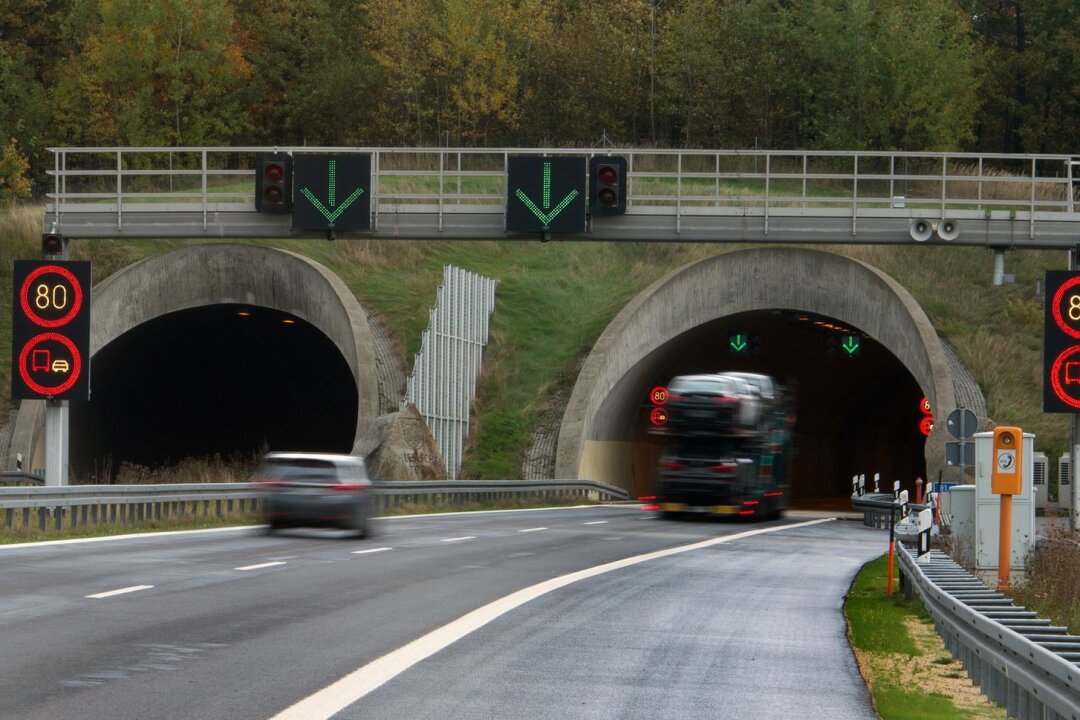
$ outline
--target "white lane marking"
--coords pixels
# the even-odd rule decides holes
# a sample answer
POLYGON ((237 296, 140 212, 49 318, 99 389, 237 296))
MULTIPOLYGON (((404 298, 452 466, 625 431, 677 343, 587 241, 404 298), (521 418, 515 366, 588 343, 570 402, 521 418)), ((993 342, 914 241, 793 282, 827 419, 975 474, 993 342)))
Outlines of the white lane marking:
POLYGON ((463 541, 471 540, 476 538, 476 536, 462 536, 460 537, 448 538, 442 539, 442 542, 447 543, 463 541))
POLYGON ((366 554, 377 553, 392 550, 392 547, 379 547, 377 548, 367 549, 363 550, 351 551, 351 554, 355 554, 360 555, 366 554))
POLYGON ((602 521, 593 521, 585 522, 584 525, 593 525, 606 524, 610 521, 604 520, 600 520, 602 521))
POLYGON ((274 561, 265 563, 243 566, 234 568, 233 570, 244 571, 254 570, 288 564, 284 561, 274 561))
POLYGON ((522 533, 528 533, 542 531, 549 529, 545 527, 536 527, 534 528, 520 529, 519 532, 522 533))
POLYGON ((0 551, 47 546, 56 546, 95 543, 122 540, 164 537, 180 535, 190 535, 257 530, 259 526, 248 525, 222 528, 214 528, 190 530, 151 532, 81 538, 75 538, 60 540, 43 541, 28 543, 11 543, 0 545, 0 551))
POLYGON ((88 599, 102 599, 115 596, 139 591, 153 588, 153 585, 138 585, 85 596, 88 599))
POLYGON ((564 511, 611 508, 624 509, 626 506, 612 505, 584 505, 580 506, 567 506, 532 508, 523 508, 500 510, 423 513, 417 514, 380 517, 379 522, 390 522, 429 517, 442 518, 460 515, 475 515, 543 512, 564 511))
POLYGON ((652 560, 777 531, 801 528, 835 520, 829 518, 787 525, 761 528, 631 557, 560 576, 517 591, 477 609, 367 664, 275 715, 269 720, 327 720, 411 667, 512 610, 530 601, 579 581, 652 560))

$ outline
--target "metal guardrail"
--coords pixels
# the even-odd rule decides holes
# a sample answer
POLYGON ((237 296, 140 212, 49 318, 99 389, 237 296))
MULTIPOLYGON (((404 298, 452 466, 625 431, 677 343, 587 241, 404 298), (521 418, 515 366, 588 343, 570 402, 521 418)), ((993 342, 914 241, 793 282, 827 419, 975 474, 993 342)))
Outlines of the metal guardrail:
POLYGON ((911 551, 902 545, 897 554, 905 594, 917 593, 930 613, 946 646, 963 664, 969 676, 992 701, 1006 708, 1009 717, 1021 720, 1080 720, 1080 637, 1068 635, 1066 628, 1052 626, 1050 622, 1015 604, 1001 592, 992 591, 941 551, 931 551, 928 563, 917 562, 911 551))
POLYGON ((312 235, 292 229, 289 216, 255 212, 254 155, 259 152, 371 154, 371 226, 365 237, 429 239, 533 238, 534 233, 507 233, 508 158, 519 155, 584 157, 617 153, 627 159, 627 212, 624 216, 592 218, 583 232, 561 234, 562 239, 719 242, 918 243, 1038 248, 1073 248, 1080 220, 1073 185, 1076 156, 846 151, 475 148, 252 147, 53 147, 52 189, 43 222, 45 232, 55 230, 76 238, 163 237, 262 238, 312 235), (914 220, 925 220, 918 233, 910 226, 914 220))
MULTIPOLYGON (((48 531, 50 518, 54 530, 80 526, 135 522, 181 517, 223 517, 237 513, 257 512, 262 495, 255 483, 209 483, 205 484, 140 485, 97 485, 49 487, 0 487, 0 529, 30 528, 33 524, 41 532, 48 531)), ((526 498, 530 499, 572 497, 599 502, 629 499, 624 489, 593 481, 451 481, 381 482, 376 484, 380 513, 412 502, 448 506, 463 503, 526 498)))

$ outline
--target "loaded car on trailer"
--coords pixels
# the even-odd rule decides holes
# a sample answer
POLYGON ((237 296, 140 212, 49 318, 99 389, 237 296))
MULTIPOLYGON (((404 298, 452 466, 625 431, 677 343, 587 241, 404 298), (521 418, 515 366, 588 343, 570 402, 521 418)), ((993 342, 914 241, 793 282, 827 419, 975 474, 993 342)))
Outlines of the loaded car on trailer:
POLYGON ((714 374, 675 377, 669 385, 668 422, 660 432, 664 447, 657 473, 656 496, 657 506, 663 516, 670 517, 688 514, 726 515, 768 519, 780 516, 786 507, 789 459, 794 418, 782 389, 768 376, 747 377, 748 373, 714 374), (754 407, 750 412, 738 406, 742 402, 754 407))

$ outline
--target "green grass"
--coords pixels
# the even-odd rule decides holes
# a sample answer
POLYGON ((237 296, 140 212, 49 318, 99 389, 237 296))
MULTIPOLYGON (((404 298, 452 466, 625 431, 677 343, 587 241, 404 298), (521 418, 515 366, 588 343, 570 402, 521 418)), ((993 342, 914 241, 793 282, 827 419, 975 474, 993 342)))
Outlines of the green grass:
POLYGON ((950 698, 936 694, 923 692, 916 688, 903 688, 893 685, 885 685, 874 693, 875 708, 882 720, 961 720, 978 717, 977 714, 959 709, 955 706, 950 698))
POLYGON ((883 556, 866 565, 858 575, 846 598, 845 611, 849 621, 852 646, 868 652, 885 652, 916 656, 921 653, 902 624, 906 618, 914 616, 925 616, 925 611, 916 600, 905 600, 895 576, 893 586, 894 593, 891 598, 887 596, 887 557, 883 556))
POLYGON ((933 686, 926 687, 924 680, 904 682, 897 678, 896 667, 921 668, 925 673, 917 678, 936 677, 966 680, 966 676, 953 670, 946 671, 945 666, 953 664, 951 656, 926 656, 909 635, 904 622, 910 619, 927 620, 927 614, 919 599, 905 600, 899 588, 898 577, 894 577, 894 596, 887 596, 887 555, 864 565, 847 596, 844 609, 847 616, 852 647, 863 652, 862 668, 871 691, 876 711, 883 720, 964 720, 969 718, 1006 717, 1001 708, 975 710, 957 706, 949 695, 933 686), (879 658, 892 658, 898 665, 881 662, 879 658))

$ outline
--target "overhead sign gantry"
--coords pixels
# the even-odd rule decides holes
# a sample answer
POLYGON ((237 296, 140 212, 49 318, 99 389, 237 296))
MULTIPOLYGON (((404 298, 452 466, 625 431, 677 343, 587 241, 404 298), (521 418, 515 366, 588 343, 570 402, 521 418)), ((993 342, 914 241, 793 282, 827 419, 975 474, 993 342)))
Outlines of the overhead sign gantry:
POLYGON ((1074 248, 1080 229, 1073 184, 1074 156, 815 151, 492 149, 473 148, 151 147, 143 148, 53 148, 52 191, 42 225, 72 238, 273 238, 323 235, 415 239, 562 239, 606 241, 973 245, 1003 250, 1017 248, 1074 248))

